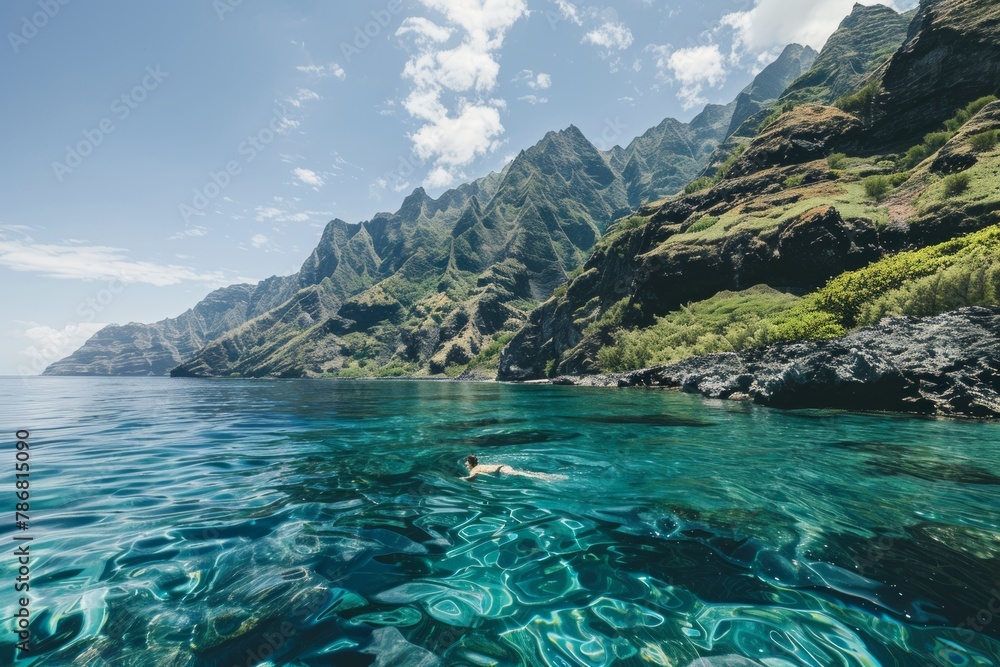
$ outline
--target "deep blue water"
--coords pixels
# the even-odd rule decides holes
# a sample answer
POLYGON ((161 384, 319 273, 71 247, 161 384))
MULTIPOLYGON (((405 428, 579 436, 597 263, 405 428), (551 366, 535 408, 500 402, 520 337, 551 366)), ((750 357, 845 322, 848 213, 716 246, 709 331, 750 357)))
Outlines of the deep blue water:
MULTIPOLYGON (((229 666, 234 665, 606 665, 737 666, 1000 665, 1000 425, 819 411, 783 412, 659 391, 416 382, 228 381, 33 378, 0 380, 5 443, 1 450, 0 539, 12 545, 14 429, 28 428, 31 436, 33 657, 16 664, 229 666), (461 460, 471 452, 487 462, 569 476, 553 482, 503 476, 463 481, 461 460)), ((0 664, 12 664, 15 558, 5 554, 0 562, 3 615, 0 664)))

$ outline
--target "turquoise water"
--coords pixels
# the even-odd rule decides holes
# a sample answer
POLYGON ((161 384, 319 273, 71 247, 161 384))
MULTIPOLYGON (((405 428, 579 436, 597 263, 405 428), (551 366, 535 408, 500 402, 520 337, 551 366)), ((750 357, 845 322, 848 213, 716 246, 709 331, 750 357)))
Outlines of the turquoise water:
MULTIPOLYGON (((0 381, 6 438, 0 466, 12 469, 14 429, 32 431, 32 576, 34 651, 24 665, 531 665, 812 666, 845 665, 1000 665, 1000 425, 817 411, 783 412, 659 391, 404 382, 118 380, 41 378, 0 381), (465 483, 460 460, 470 452, 487 462, 569 476, 564 482, 488 476, 465 483)), ((13 556, 0 560, 4 613, 0 664, 11 664, 13 556)), ((4 474, 0 496, 13 507, 11 476, 4 474)), ((15 528, 4 520, 0 538, 10 545, 15 528)))

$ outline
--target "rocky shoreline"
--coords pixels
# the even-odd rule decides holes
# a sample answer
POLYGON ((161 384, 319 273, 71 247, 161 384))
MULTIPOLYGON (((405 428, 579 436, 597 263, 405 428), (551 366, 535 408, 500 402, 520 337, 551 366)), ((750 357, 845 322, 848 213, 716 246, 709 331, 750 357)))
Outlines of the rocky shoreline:
POLYGON ((736 353, 695 357, 672 365, 619 374, 592 376, 562 376, 549 381, 554 384, 583 386, 676 388, 714 398, 748 400, 762 405, 780 408, 823 408, 901 412, 935 416, 986 419, 1000 419, 1000 308, 973 307, 922 319, 907 317, 887 318, 876 326, 855 331, 843 338, 781 345, 736 353))

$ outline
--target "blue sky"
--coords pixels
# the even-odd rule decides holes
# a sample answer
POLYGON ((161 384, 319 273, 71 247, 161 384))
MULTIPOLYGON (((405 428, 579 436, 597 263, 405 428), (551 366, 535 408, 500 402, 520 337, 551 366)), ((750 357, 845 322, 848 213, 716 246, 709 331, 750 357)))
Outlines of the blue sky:
POLYGON ((295 272, 311 250, 328 220, 338 217, 354 223, 395 208, 414 187, 423 186, 432 194, 497 169, 549 131, 575 124, 600 148, 626 143, 667 116, 688 120, 707 102, 726 103, 788 42, 821 45, 853 5, 853 0, 707 0, 696 3, 632 0, 592 4, 565 0, 383 0, 347 3, 306 0, 178 0, 168 3, 66 0, 9 0, 0 7, 0 73, 7 93, 0 105, 4 140, 0 177, 0 275, 6 319, 0 329, 0 374, 31 373, 70 352, 106 322, 155 321, 180 314, 217 286, 295 272))

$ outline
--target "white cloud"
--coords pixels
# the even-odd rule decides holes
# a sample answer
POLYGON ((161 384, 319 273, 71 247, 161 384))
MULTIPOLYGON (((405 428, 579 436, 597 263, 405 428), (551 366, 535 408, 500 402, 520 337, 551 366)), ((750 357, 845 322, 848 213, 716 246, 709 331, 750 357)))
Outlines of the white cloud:
POLYGON ((566 0, 555 0, 555 3, 563 18, 572 22, 578 25, 582 25, 582 21, 579 10, 573 3, 566 0))
POLYGON ((325 185, 324 179, 314 171, 304 168, 296 168, 292 172, 297 179, 306 185, 310 186, 317 190, 321 188, 325 185))
POLYGON ((307 74, 312 77, 321 78, 325 78, 334 77, 341 80, 346 79, 346 72, 343 67, 336 63, 330 63, 326 65, 314 65, 298 66, 296 69, 307 74))
POLYGON ((435 159, 435 167, 439 170, 437 181, 442 187, 451 183, 442 183, 442 173, 448 172, 453 174, 452 182, 462 176, 456 170, 470 163, 478 156, 491 152, 496 146, 495 138, 504 132, 498 109, 487 104, 465 104, 454 117, 449 115, 441 116, 420 128, 412 137, 416 153, 423 160, 435 159))
POLYGON ((276 131, 280 134, 286 134, 292 130, 297 129, 300 125, 300 121, 289 118, 286 116, 282 116, 278 121, 278 127, 276 131))
POLYGON ((19 323, 28 327, 19 333, 31 341, 29 345, 20 351, 19 355, 26 358, 27 366, 39 373, 52 363, 66 357, 78 349, 98 331, 108 325, 103 323, 88 323, 68 324, 61 329, 32 322, 19 323))
POLYGON ((13 241, 0 238, 0 264, 11 270, 36 273, 50 278, 74 280, 120 280, 126 283, 143 283, 158 286, 174 285, 187 281, 206 282, 216 284, 227 284, 221 272, 201 273, 190 267, 131 260, 127 256, 128 250, 112 247, 69 244, 40 244, 29 238, 13 241))
POLYGON ((415 50, 406 64, 402 76, 412 87, 403 104, 405 110, 422 124, 410 137, 418 157, 431 163, 431 171, 425 184, 429 187, 446 187, 463 177, 462 169, 479 157, 495 150, 504 131, 500 116, 505 102, 489 97, 496 88, 500 67, 495 54, 502 46, 506 33, 527 11, 526 0, 420 0, 424 6, 443 15, 444 27, 425 18, 404 21, 396 36, 415 35, 415 50), (448 48, 444 45, 456 31, 461 33, 461 43, 448 48))
POLYGON ((519 101, 527 102, 527 103, 532 105, 545 104, 549 102, 548 98, 542 97, 537 96, 532 94, 524 96, 518 98, 519 101))
POLYGON ((307 101, 320 100, 321 96, 315 92, 307 88, 299 88, 294 97, 286 98, 286 101, 291 105, 297 108, 302 106, 303 103, 307 101))
POLYGON ((529 88, 535 90, 545 90, 550 88, 552 84, 552 80, 550 75, 546 73, 540 73, 536 74, 531 70, 526 70, 521 71, 514 79, 515 82, 525 85, 529 88))
POLYGON ((453 29, 441 26, 423 17, 410 17, 405 19, 396 33, 397 37, 409 34, 419 41, 424 42, 442 43, 448 41, 453 33, 453 29))
POLYGON ((258 222, 291 223, 296 223, 305 222, 317 218, 329 218, 333 216, 332 212, 324 211, 302 211, 298 212, 285 210, 274 206, 257 206, 255 210, 256 214, 255 219, 258 222))
POLYGON ((661 76, 672 80, 679 84, 679 96, 686 110, 707 103, 702 94, 705 87, 716 87, 725 82, 727 74, 726 59, 716 44, 702 46, 673 50, 668 47, 653 47, 653 51, 656 55, 656 64, 661 76))
POLYGON ((603 48, 609 51, 616 50, 625 50, 633 43, 634 39, 633 35, 629 28, 620 22, 607 21, 597 28, 585 34, 583 41, 603 48))
POLYGON ((195 225, 187 228, 169 237, 168 240, 180 240, 185 238, 200 237, 205 237, 208 233, 208 229, 204 227, 195 225))
POLYGON ((261 248, 269 243, 269 238, 261 234, 257 234, 252 236, 250 240, 254 248, 261 248))

